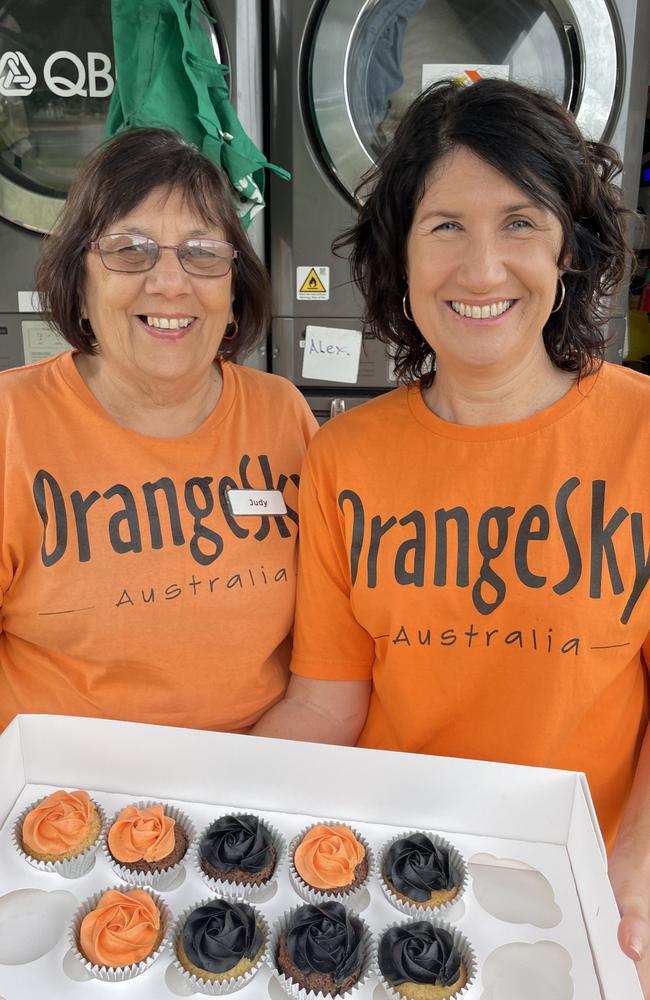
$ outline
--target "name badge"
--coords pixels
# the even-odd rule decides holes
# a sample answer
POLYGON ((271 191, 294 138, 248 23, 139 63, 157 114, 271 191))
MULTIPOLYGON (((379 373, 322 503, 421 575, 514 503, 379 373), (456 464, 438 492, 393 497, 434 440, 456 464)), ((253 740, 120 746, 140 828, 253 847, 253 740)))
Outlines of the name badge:
POLYGON ((237 516, 254 515, 282 515, 288 512, 281 492, 277 490, 231 490, 226 493, 232 513, 237 516))

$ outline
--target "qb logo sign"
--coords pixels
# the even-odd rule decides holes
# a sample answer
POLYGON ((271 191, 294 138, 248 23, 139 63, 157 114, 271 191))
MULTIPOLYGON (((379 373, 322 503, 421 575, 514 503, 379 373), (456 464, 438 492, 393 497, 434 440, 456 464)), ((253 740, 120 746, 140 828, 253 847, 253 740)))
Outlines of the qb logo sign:
POLYGON ((36 76, 25 56, 20 52, 6 52, 0 58, 0 95, 7 97, 12 96, 25 96, 31 93, 36 83, 36 76))
MULTIPOLYGON (((65 50, 61 50, 50 54, 43 67, 44 83, 51 92, 60 97, 82 96, 99 97, 109 97, 113 90, 114 82, 110 72, 111 62, 109 56, 99 52, 87 52, 87 66, 75 53, 65 50), (55 74, 55 65, 57 70, 62 62, 72 65, 72 76, 55 74)), ((20 52, 6 52, 0 58, 0 95, 7 97, 14 96, 27 96, 32 93, 36 82, 36 75, 24 54, 20 52)))

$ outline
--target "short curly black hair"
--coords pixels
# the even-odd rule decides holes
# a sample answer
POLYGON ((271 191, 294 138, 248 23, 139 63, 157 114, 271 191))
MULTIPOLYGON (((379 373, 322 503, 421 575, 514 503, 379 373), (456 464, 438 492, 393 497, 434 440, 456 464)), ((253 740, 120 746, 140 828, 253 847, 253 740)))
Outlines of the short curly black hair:
POLYGON ((625 216, 633 214, 622 206, 614 179, 623 167, 613 148, 584 138, 571 115, 557 99, 511 81, 486 78, 468 87, 451 80, 434 83, 413 102, 375 167, 366 176, 355 194, 361 205, 357 224, 333 241, 335 254, 349 247, 352 275, 366 300, 365 330, 393 348, 396 376, 401 382, 421 379, 424 386, 433 382, 435 353, 404 313, 402 306, 406 285, 406 246, 415 211, 424 193, 428 175, 439 160, 460 146, 484 160, 559 218, 564 235, 560 257, 567 295, 560 311, 549 316, 542 332, 547 353, 558 368, 582 375, 601 365, 607 341, 602 327, 607 318, 606 299, 619 286, 624 276, 629 249, 625 234, 625 216))
POLYGON ((89 243, 107 232, 111 224, 133 210, 155 189, 175 189, 181 191, 189 206, 207 223, 217 225, 224 231, 225 239, 240 252, 232 265, 233 310, 238 326, 221 344, 219 356, 236 361, 248 355, 267 335, 271 310, 270 283, 267 271, 252 249, 235 209, 233 195, 225 175, 197 148, 172 131, 160 128, 137 128, 124 131, 100 147, 87 161, 69 194, 54 233, 46 240, 36 274, 36 287, 45 305, 44 315, 74 348, 92 355, 98 350, 91 331, 85 333, 80 326, 86 255, 89 243))

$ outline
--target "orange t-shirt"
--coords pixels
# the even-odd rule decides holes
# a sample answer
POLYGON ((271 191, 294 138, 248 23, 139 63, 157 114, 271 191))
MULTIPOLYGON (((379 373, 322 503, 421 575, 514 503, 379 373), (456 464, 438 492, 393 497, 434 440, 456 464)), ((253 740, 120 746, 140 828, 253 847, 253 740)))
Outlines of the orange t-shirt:
POLYGON ((306 446, 317 425, 303 398, 291 384, 279 377, 226 363, 223 369, 223 391, 214 412, 191 436, 171 439, 155 439, 119 427, 106 413, 79 377, 71 352, 0 376, 0 485, 0 729, 18 712, 70 714, 222 730, 246 730, 283 694, 287 677, 296 574, 297 488, 306 446), (225 495, 230 488, 279 490, 288 512, 277 516, 233 516, 225 495))
POLYGON ((650 379, 625 369, 605 364, 598 375, 585 378, 553 406, 520 422, 494 426, 463 426, 441 420, 427 409, 418 387, 402 388, 337 418, 321 430, 311 445, 301 484, 301 555, 292 671, 306 677, 337 680, 373 679, 369 714, 358 744, 364 746, 586 771, 603 829, 611 842, 630 786, 647 720, 650 613, 650 379))

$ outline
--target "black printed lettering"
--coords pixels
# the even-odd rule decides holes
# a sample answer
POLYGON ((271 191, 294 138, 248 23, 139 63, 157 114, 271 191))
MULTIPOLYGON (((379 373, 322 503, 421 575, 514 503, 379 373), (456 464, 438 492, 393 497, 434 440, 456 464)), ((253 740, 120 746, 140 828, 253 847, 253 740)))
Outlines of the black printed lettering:
POLYGON ((602 589, 602 570, 603 552, 605 555, 613 593, 618 594, 623 591, 623 584, 618 567, 613 541, 613 536, 628 515, 628 510, 619 506, 605 527, 604 520, 605 484, 604 480, 596 480, 592 485, 591 563, 590 568, 590 598, 600 598, 602 589))
POLYGON ((547 577, 535 574, 530 570, 528 559, 528 548, 531 541, 543 541, 548 539, 550 525, 548 512, 540 503, 532 507, 524 514, 517 532, 515 544, 515 567, 518 577, 524 585, 533 588, 541 588, 546 582, 547 577), (537 521, 537 528, 532 527, 537 521))
POLYGON ((49 567, 55 565, 66 551, 68 533, 66 509, 62 492, 56 478, 45 470, 41 469, 36 474, 33 484, 33 493, 35 504, 43 525, 43 532, 41 548, 41 558, 44 566, 49 567), (54 545, 48 552, 48 526, 51 520, 48 510, 48 498, 53 514, 52 529, 54 545))

